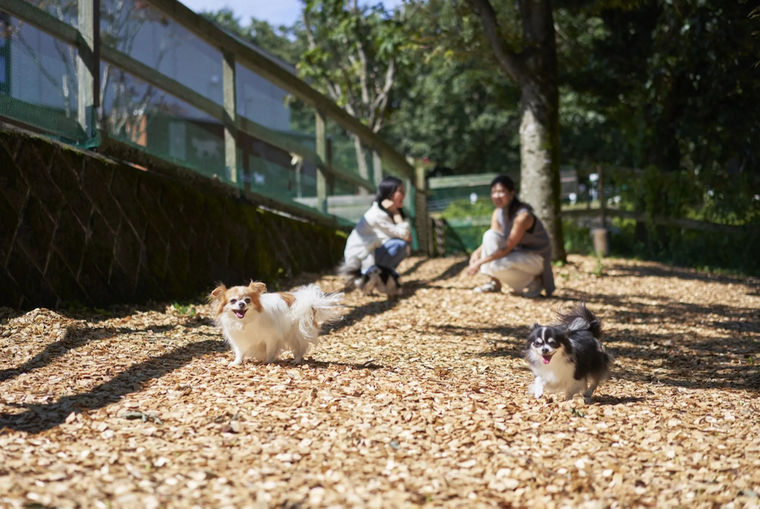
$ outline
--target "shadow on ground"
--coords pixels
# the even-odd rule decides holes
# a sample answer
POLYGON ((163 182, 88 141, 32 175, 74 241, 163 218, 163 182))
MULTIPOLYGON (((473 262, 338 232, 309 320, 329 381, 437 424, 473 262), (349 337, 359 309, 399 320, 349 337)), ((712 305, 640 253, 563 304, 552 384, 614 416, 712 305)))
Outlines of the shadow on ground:
POLYGON ((35 403, 19 405, 27 410, 18 414, 0 413, 0 428, 6 427, 10 429, 36 433, 50 429, 63 423, 71 412, 79 413, 104 407, 117 402, 125 395, 139 391, 147 381, 159 378, 185 365, 195 358, 213 352, 222 352, 227 350, 226 343, 218 340, 205 340, 186 345, 159 356, 131 366, 107 382, 99 385, 86 392, 70 396, 65 396, 52 403, 44 404, 35 403))
MULTIPOLYGON (((14 378, 20 374, 44 367, 69 352, 75 350, 93 342, 106 340, 122 334, 132 334, 149 331, 155 333, 168 332, 182 327, 193 328, 212 324, 211 320, 198 316, 187 316, 183 322, 173 325, 148 326, 143 328, 98 327, 83 327, 76 325, 68 326, 63 336, 60 340, 48 344, 46 348, 18 367, 0 370, 0 382, 14 378)), ((218 334, 210 334, 198 332, 197 334, 202 334, 218 338, 218 334)), ((17 338, 19 342, 23 338, 17 338)))

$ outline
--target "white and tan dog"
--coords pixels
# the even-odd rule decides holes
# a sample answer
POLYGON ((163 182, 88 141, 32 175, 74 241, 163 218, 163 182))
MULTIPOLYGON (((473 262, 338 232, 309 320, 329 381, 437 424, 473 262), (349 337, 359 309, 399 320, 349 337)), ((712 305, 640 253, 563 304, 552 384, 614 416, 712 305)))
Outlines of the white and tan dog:
POLYGON ((295 361, 300 362, 311 347, 317 344, 321 325, 341 320, 344 311, 341 305, 343 293, 326 294, 316 285, 312 284, 299 288, 292 292, 267 293, 265 283, 252 281, 248 286, 236 286, 229 288, 221 284, 210 293, 209 300, 215 307, 215 320, 236 355, 230 366, 240 365, 244 358, 253 358, 262 362, 272 362, 286 349, 292 351, 295 361))

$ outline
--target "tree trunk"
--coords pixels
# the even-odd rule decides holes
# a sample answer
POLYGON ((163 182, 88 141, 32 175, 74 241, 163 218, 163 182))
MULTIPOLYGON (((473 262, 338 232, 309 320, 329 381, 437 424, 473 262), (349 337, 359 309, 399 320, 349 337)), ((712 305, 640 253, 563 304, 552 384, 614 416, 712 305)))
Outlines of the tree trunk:
POLYGON ((520 198, 534 207, 536 214, 546 228, 552 242, 552 260, 566 260, 566 253, 564 249, 560 205, 559 152, 559 127, 556 83, 553 88, 553 99, 551 88, 543 90, 531 83, 522 86, 520 137, 521 168, 520 173, 520 198))
POLYGON ((521 157, 520 198, 534 207, 537 216, 544 223, 552 243, 552 259, 565 261, 566 257, 560 212, 559 139, 559 108, 556 45, 551 0, 518 0, 522 24, 522 50, 518 53, 508 45, 499 25, 496 14, 489 0, 467 0, 481 19, 486 37, 490 42, 497 62, 508 77, 517 83, 521 90, 521 116, 520 135, 521 157))
POLYGON ((555 33, 551 0, 519 0, 525 48, 522 57, 528 72, 519 76, 518 83, 521 89, 521 117, 520 134, 521 156, 521 197, 535 208, 536 214, 544 224, 552 242, 552 259, 564 261, 566 257, 562 229, 560 204, 559 147, 559 101, 555 33))

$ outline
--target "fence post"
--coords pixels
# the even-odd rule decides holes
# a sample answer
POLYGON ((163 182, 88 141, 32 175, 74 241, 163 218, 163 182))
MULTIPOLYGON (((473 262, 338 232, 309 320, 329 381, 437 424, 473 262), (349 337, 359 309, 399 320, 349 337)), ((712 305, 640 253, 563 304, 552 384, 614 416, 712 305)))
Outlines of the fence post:
POLYGON ((86 140, 92 140, 96 135, 97 109, 99 105, 99 50, 100 0, 77 0, 78 30, 81 37, 77 47, 76 68, 78 84, 77 107, 77 119, 86 136, 86 140))
POLYGON ((223 79, 222 83, 223 89, 223 95, 224 115, 223 113, 225 166, 227 176, 232 183, 237 184, 238 180, 237 144, 236 109, 236 85, 235 58, 233 54, 229 53, 223 53, 223 60, 222 69, 223 79))
POLYGON ((323 115, 319 110, 315 110, 315 138, 316 152, 320 160, 320 164, 317 164, 316 175, 317 209, 322 212, 327 213, 328 209, 327 204, 327 184, 326 173, 330 163, 328 159, 328 151, 326 133, 325 119, 323 115))
POLYGON ((592 239, 595 253, 599 256, 606 256, 609 254, 608 239, 608 234, 606 226, 606 216, 604 190, 604 184, 603 169, 601 165, 597 165, 598 183, 598 197, 600 205, 600 227, 591 229, 592 239))
POLYGON ((427 196, 428 192, 426 187, 425 168, 418 164, 415 168, 415 203, 416 215, 415 219, 419 248, 425 255, 430 256, 432 252, 432 248, 431 221, 428 212, 428 204, 427 196))
POLYGON ((373 178, 372 180, 376 187, 377 187, 382 179, 382 159, 379 153, 375 150, 372 151, 373 173, 373 178))
POLYGON ((598 180, 598 195, 600 204, 601 224, 601 228, 606 229, 606 208, 604 192, 604 173, 603 168, 600 164, 597 168, 599 177, 598 180))

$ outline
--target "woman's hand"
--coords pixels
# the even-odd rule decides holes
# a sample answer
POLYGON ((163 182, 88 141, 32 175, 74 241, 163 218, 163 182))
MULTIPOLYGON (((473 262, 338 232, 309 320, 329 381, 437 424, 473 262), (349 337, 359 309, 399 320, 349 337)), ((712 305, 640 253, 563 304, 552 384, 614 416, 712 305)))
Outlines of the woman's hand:
POLYGON ((465 272, 466 274, 471 276, 477 274, 478 271, 483 262, 479 255, 480 248, 474 252, 470 259, 468 267, 465 272), (476 258, 476 254, 478 255, 476 258))

